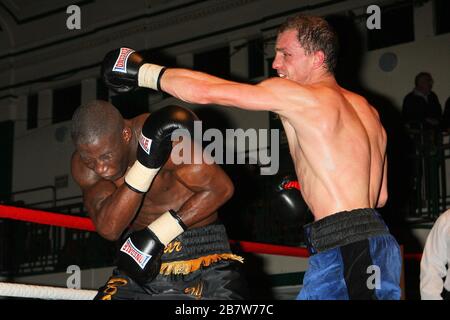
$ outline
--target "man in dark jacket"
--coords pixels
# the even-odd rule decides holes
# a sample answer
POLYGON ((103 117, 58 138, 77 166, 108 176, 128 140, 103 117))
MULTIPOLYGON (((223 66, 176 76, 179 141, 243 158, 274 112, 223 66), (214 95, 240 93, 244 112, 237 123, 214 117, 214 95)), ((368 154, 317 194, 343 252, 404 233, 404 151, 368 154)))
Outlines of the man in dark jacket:
POLYGON ((423 125, 423 128, 439 128, 442 118, 442 109, 437 96, 432 90, 433 80, 430 73, 426 72, 420 72, 415 78, 415 87, 412 92, 406 95, 403 102, 403 117, 406 123, 413 128, 419 128, 423 125))

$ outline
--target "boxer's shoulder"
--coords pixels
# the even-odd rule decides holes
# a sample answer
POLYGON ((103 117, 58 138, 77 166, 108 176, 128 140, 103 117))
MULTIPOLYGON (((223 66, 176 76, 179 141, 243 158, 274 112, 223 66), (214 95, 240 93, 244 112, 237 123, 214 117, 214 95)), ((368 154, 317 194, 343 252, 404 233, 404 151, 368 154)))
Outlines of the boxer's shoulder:
POLYGON ((299 83, 295 81, 288 79, 277 77, 272 77, 261 82, 257 85, 259 86, 273 92, 277 96, 278 96, 285 102, 291 100, 295 100, 300 98, 303 100, 308 100, 314 98, 314 94, 318 89, 314 86, 299 83))
POLYGON ((83 163, 80 155, 78 151, 74 151, 71 158, 71 169, 73 178, 78 182, 77 180, 81 178, 84 174, 87 168, 86 167, 83 163))
POLYGON ((86 166, 83 162, 79 153, 76 151, 72 154, 71 163, 71 170, 72 176, 76 183, 82 188, 87 187, 93 185, 101 179, 98 175, 86 166))

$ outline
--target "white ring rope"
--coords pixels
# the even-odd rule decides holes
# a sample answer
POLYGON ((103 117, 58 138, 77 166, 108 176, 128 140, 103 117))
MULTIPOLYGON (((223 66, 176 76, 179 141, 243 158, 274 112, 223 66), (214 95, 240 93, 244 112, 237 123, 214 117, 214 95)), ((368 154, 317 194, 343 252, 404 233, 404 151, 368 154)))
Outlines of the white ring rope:
POLYGON ((0 296, 11 297, 31 298, 59 300, 93 300, 98 291, 90 290, 73 289, 56 287, 21 284, 0 282, 0 296))

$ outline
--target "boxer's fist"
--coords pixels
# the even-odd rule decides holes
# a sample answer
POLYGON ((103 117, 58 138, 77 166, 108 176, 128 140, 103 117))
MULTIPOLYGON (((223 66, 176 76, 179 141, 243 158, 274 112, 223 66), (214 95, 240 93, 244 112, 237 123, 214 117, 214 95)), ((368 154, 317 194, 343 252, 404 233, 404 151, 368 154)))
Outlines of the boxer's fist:
POLYGON ((165 247, 154 233, 148 228, 132 233, 123 244, 118 254, 117 261, 117 265, 120 270, 125 273, 137 282, 142 284, 155 278, 159 273, 161 265, 161 257, 165 247))
POLYGON ((116 91, 121 93, 130 91, 138 87, 138 72, 140 68, 144 63, 143 57, 130 48, 118 48, 107 53, 103 60, 101 73, 104 81, 107 86, 116 91))
POLYGON ((142 284, 153 280, 159 273, 161 265, 161 259, 165 246, 188 228, 175 211, 170 210, 163 214, 146 228, 142 230, 132 233, 124 242, 118 254, 117 261, 117 265, 121 271, 127 274, 135 281, 142 284))
POLYGON ((142 131, 137 152, 137 160, 143 165, 149 168, 159 168, 167 161, 172 149, 172 143, 171 136, 174 131, 178 129, 186 129, 192 137, 193 134, 194 122, 197 118, 193 112, 185 108, 177 106, 168 106, 151 113, 143 124, 142 131))
POLYGON ((135 192, 147 192, 160 167, 162 167, 169 157, 172 150, 172 144, 171 135, 177 129, 186 129, 193 136, 194 122, 197 118, 193 112, 185 108, 177 106, 167 106, 156 111, 150 114, 143 125, 137 149, 137 159, 135 163, 126 175, 125 180, 126 185, 135 192))
POLYGON ((160 90, 159 85, 160 77, 165 69, 164 67, 149 63, 145 63, 143 57, 132 49, 122 47, 111 51, 106 54, 102 64, 101 72, 104 83, 110 88, 120 93, 130 91, 138 87, 144 87, 151 88, 155 90, 160 90))
POLYGON ((307 209, 301 194, 300 189, 300 185, 296 177, 292 175, 287 175, 276 181, 274 188, 273 196, 271 202, 271 211, 275 213, 284 220, 287 221, 294 222, 298 220, 303 217, 307 209))

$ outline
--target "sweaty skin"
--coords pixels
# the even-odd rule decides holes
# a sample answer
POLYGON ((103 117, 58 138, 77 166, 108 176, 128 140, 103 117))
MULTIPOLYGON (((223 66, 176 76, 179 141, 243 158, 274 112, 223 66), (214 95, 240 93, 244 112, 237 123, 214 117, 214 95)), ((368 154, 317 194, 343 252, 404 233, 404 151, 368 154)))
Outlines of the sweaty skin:
POLYGON ((162 90, 182 100, 192 103, 215 104, 251 110, 267 110, 279 114, 287 135, 291 155, 300 184, 303 197, 317 220, 341 211, 362 208, 372 208, 384 206, 387 200, 387 183, 386 134, 376 110, 362 97, 339 86, 333 75, 328 72, 324 63, 324 54, 321 50, 307 55, 298 40, 296 30, 289 29, 278 35, 276 46, 276 55, 272 67, 277 70, 279 78, 270 78, 256 85, 251 85, 224 80, 204 73, 183 69, 167 69, 160 81, 162 90))
POLYGON ((201 227, 217 220, 217 209, 231 197, 234 190, 232 182, 222 169, 218 165, 198 164, 174 164, 170 158, 159 171, 149 191, 145 194, 139 194, 129 189, 124 183, 124 176, 128 168, 132 166, 136 159, 136 152, 140 128, 149 114, 145 114, 129 120, 124 120, 125 127, 120 137, 101 137, 93 143, 86 145, 78 145, 72 157, 72 175, 81 188, 83 193, 84 203, 98 233, 103 237, 109 240, 117 240, 125 229, 129 227, 133 230, 143 229, 165 212, 171 209, 175 210, 189 228, 201 227))

